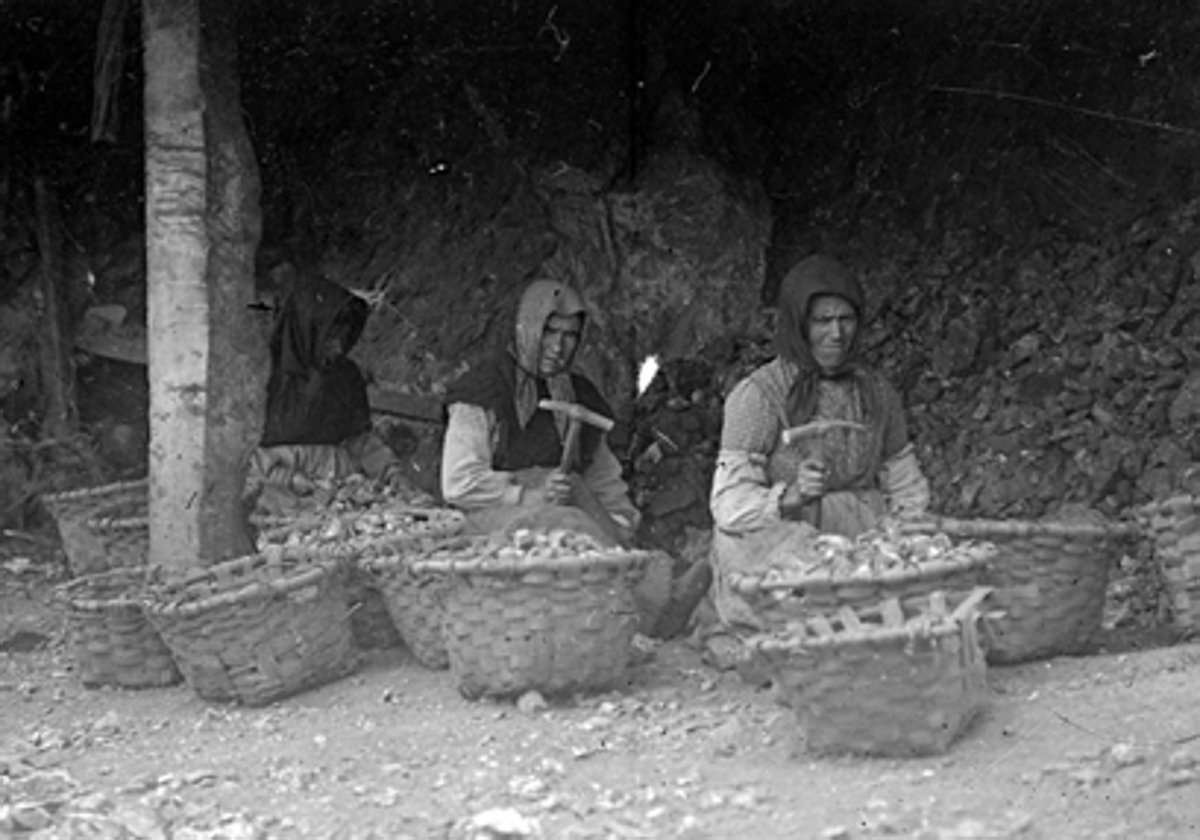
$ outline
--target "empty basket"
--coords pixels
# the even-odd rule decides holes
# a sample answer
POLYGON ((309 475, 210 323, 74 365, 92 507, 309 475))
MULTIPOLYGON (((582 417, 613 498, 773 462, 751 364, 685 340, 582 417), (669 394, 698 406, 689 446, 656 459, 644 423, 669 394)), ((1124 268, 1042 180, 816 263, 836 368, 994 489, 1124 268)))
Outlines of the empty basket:
POLYGON ((42 495, 42 501, 56 521, 72 576, 77 576, 104 571, 123 564, 110 562, 105 542, 93 529, 92 522, 99 518, 145 517, 148 510, 149 485, 146 479, 135 480, 42 495))
POLYGON ((981 587, 957 602, 938 591, 920 600, 891 598, 872 608, 841 608, 834 617, 819 616, 791 624, 787 630, 750 637, 746 644, 767 665, 794 712, 809 751, 821 753, 856 753, 891 757, 943 753, 963 731, 986 700, 986 666, 977 633, 978 605, 990 590, 981 587))
POLYGON ((118 569, 83 576, 61 586, 56 592, 57 600, 64 608, 74 658, 83 684, 88 687, 109 686, 124 688, 162 687, 178 683, 181 678, 170 651, 147 618, 139 598, 144 579, 144 569, 118 569))

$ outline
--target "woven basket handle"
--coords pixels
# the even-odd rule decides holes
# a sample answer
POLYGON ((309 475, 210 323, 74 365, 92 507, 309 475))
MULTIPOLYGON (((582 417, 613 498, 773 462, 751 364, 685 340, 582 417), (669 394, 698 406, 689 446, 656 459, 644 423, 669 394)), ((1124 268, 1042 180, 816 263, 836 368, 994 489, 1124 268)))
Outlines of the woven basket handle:
POLYGON ((994 587, 976 587, 954 610, 951 614, 951 619, 958 621, 965 621, 981 604, 994 591, 994 587))

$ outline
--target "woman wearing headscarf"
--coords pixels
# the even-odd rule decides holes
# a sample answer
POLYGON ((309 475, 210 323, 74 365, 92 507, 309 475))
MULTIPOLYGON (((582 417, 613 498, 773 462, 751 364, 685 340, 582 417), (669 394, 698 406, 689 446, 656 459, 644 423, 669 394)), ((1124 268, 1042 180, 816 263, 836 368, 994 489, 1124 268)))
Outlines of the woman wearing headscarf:
POLYGON ((859 359, 865 305, 861 285, 845 266, 830 257, 816 254, 801 261, 784 277, 779 294, 775 358, 742 380, 726 398, 721 444, 709 503, 714 521, 715 603, 719 617, 728 625, 755 628, 760 625, 749 606, 723 583, 728 572, 759 572, 775 562, 772 551, 788 552, 788 544, 800 545, 820 531, 853 537, 876 526, 882 517, 918 515, 929 505, 929 487, 914 454, 899 394, 882 376, 859 359), (794 443, 783 444, 784 430, 801 431, 794 443))
POLYGON ((251 465, 248 486, 261 492, 259 503, 265 513, 280 514, 305 505, 295 497, 358 474, 374 480, 394 482, 402 479, 396 455, 373 430, 366 380, 358 365, 348 355, 363 333, 369 313, 368 303, 334 281, 315 274, 295 275, 282 304, 269 341, 271 362, 263 435, 251 465))
MULTIPOLYGON (((558 282, 539 280, 530 284, 519 301, 513 343, 451 386, 446 399, 447 422, 442 465, 442 493, 446 502, 465 511, 471 528, 484 533, 521 527, 583 531, 606 545, 631 545, 641 514, 630 501, 620 465, 601 430, 584 423, 577 458, 564 470, 560 468, 567 418, 539 407, 540 400, 574 402, 604 416, 612 415, 606 400, 586 377, 570 370, 587 321, 583 300, 575 290, 558 282), (593 505, 579 506, 586 492, 616 525, 616 535, 592 519, 593 505)), ((639 612, 641 632, 667 639, 681 631, 708 587, 707 565, 672 581, 672 560, 667 554, 657 554, 634 593, 639 612)))
POLYGON ((603 431, 586 423, 582 426, 576 460, 565 472, 560 467, 568 418, 539 407, 541 399, 577 403, 601 415, 612 416, 605 398, 585 376, 571 370, 587 319, 582 297, 569 286, 545 279, 530 283, 519 301, 513 343, 453 384, 446 395, 447 423, 441 474, 443 498, 449 504, 463 509, 479 530, 494 530, 508 520, 548 505, 569 505, 578 500, 569 473, 573 473, 619 527, 620 542, 629 542, 641 517, 629 499, 620 464, 611 451, 603 431))

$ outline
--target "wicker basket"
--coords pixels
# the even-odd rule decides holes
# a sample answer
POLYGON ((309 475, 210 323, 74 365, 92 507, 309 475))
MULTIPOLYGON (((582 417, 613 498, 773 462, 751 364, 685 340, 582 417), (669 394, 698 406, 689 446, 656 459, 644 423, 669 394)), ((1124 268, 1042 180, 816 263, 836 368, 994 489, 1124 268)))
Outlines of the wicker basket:
POLYGON ((374 578, 356 564, 350 564, 346 570, 346 597, 350 615, 351 631, 355 645, 362 650, 384 649, 400 647, 405 641, 392 617, 385 595, 374 578))
POLYGON ((414 575, 447 575, 450 583, 444 594, 442 626, 451 670, 461 694, 471 700, 483 696, 506 697, 534 690, 548 695, 611 688, 625 677, 639 617, 633 591, 651 557, 648 552, 600 549, 573 554, 515 556, 510 548, 500 548, 481 537, 454 537, 410 565, 414 575))
POLYGON ((150 586, 146 596, 147 613, 171 650, 190 687, 202 698, 214 701, 238 701, 248 705, 262 705, 352 673, 359 662, 353 646, 345 593, 343 564, 329 553, 272 547, 258 554, 221 563, 182 579, 150 586))
POLYGON ((170 651, 147 618, 137 597, 144 582, 144 571, 139 569, 119 569, 79 577, 56 590, 56 600, 64 609, 73 653, 83 684, 88 687, 109 686, 124 688, 162 687, 178 683, 182 679, 170 651))
POLYGON ((443 603, 452 583, 447 575, 417 574, 412 570, 413 563, 454 546, 481 545, 487 541, 477 536, 474 540, 449 534, 417 536, 375 542, 360 555, 360 566, 374 578, 382 594, 390 616, 406 645, 420 663, 431 669, 442 670, 451 666, 443 630, 443 603))
POLYGON ((853 609, 869 607, 891 598, 899 599, 904 604, 921 602, 934 591, 965 594, 984 583, 988 565, 995 556, 995 548, 985 544, 957 546, 940 559, 913 565, 906 565, 871 575, 832 576, 826 573, 808 574, 767 573, 759 574, 731 573, 728 577, 728 586, 748 602, 767 630, 781 629, 793 622, 835 613, 846 607, 853 609))
POLYGON ((445 508, 399 507, 362 513, 351 513, 315 521, 311 520, 265 533, 260 538, 260 545, 278 542, 286 544, 327 545, 350 565, 349 593, 355 637, 360 647, 384 647, 403 641, 421 664, 433 669, 445 669, 450 665, 442 636, 440 597, 446 586, 445 578, 413 575, 408 567, 411 559, 424 553, 431 544, 462 531, 465 519, 461 511, 445 508))
POLYGON ((964 598, 936 591, 923 599, 889 599, 874 608, 858 609, 843 608, 833 617, 820 616, 792 624, 787 631, 752 636, 746 643, 767 665, 793 710, 809 750, 818 753, 856 753, 891 757, 943 753, 967 726, 986 700, 986 666, 977 631, 979 602, 991 591, 980 587, 964 598))
POLYGON ((1189 495, 1180 495, 1139 508, 1136 513, 1139 522, 1147 535, 1153 539, 1154 553, 1169 601, 1171 621, 1177 628, 1187 631, 1200 630, 1200 498, 1189 495))
POLYGON ((43 495, 42 501, 56 521, 72 576, 78 576, 105 571, 112 568, 104 542, 91 526, 91 521, 97 518, 114 517, 145 516, 148 509, 148 480, 141 479, 43 495))
POLYGON ((1113 540, 1137 536, 1138 530, 1131 525, 1106 522, 963 520, 940 518, 904 523, 906 533, 944 533, 955 539, 988 541, 996 547, 996 554, 985 576, 985 583, 995 589, 992 601, 999 614, 988 617, 987 659, 993 664, 1008 664, 1078 652, 1086 646, 1101 625, 1110 567, 1113 559, 1113 540))
POLYGON ((100 516, 87 520, 87 526, 103 547, 109 568, 140 567, 147 565, 149 554, 149 516, 100 516))

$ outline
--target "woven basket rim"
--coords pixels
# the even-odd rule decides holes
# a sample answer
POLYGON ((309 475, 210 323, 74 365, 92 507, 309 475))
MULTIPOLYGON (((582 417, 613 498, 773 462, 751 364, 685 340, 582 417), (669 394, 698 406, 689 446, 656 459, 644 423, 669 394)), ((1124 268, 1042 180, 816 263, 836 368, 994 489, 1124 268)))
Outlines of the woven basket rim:
POLYGON ((403 535, 397 534, 374 538, 365 538, 364 547, 387 550, 395 549, 394 552, 361 557, 358 562, 359 566, 369 572, 377 574, 384 574, 402 567, 410 570, 414 563, 413 556, 419 556, 412 552, 403 552, 407 548, 426 548, 430 550, 437 550, 460 545, 464 547, 473 546, 486 547, 492 543, 490 535, 465 534, 457 530, 440 533, 436 531, 403 535), (434 541, 432 545, 424 545, 430 540, 434 541))
POLYGON ((615 548, 595 551, 549 560, 529 561, 525 560, 501 561, 494 558, 484 558, 432 560, 419 560, 412 563, 410 568, 415 573, 463 575, 518 576, 532 573, 571 573, 587 569, 607 567, 616 570, 637 565, 647 561, 654 555, 653 551, 636 549, 630 550, 615 548))
POLYGON ((77 500, 95 495, 106 495, 127 489, 131 490, 140 489, 149 485, 149 477, 142 477, 103 484, 52 492, 42 494, 42 499, 52 503, 77 500))
POLYGON ((149 516, 135 516, 133 517, 91 517, 86 520, 88 527, 106 529, 128 529, 149 527, 149 516))
POLYGON ((823 573, 767 578, 770 572, 751 574, 734 572, 729 574, 727 580, 734 591, 744 595, 751 595, 760 592, 783 590, 824 590, 845 586, 882 585, 901 585, 924 580, 933 579, 985 567, 993 558, 996 552, 994 548, 985 553, 981 552, 962 559, 918 564, 914 567, 904 567, 897 571, 887 571, 881 574, 861 577, 838 577, 823 573))
POLYGON ((1200 510, 1200 495, 1188 493, 1179 493, 1164 499, 1155 500, 1134 508, 1135 515, 1149 517, 1164 514, 1176 514, 1186 507, 1196 510, 1200 510))
POLYGON ((318 582, 336 571, 340 563, 337 557, 314 548, 306 548, 300 558, 293 554, 290 559, 299 560, 299 567, 289 574, 269 579, 260 576, 236 580, 229 587, 198 596, 189 590, 202 583, 219 584, 218 575, 226 571, 258 566, 276 567, 267 551, 228 560, 189 574, 185 577, 160 583, 149 583, 144 591, 143 606, 154 615, 192 616, 214 609, 270 595, 284 595, 318 582))
POLYGON ((966 536, 985 540, 990 536, 1014 537, 1051 536, 1067 538, 1091 537, 1114 538, 1136 536, 1142 532, 1136 523, 1117 520, 1110 520, 1103 523, 1087 522, 1065 522, 1053 520, 1034 520, 971 518, 966 519, 932 516, 903 520, 900 524, 901 531, 906 534, 940 532, 952 537, 966 536))
POLYGON ((118 567, 103 572, 93 573, 76 578, 63 584, 56 589, 54 595, 56 600, 73 610, 84 612, 97 612, 106 611, 116 607, 142 607, 142 592, 147 580, 147 570, 143 567, 118 567), (75 592, 98 582, 122 577, 135 579, 139 585, 126 596, 117 598, 75 598, 75 592))
MULTIPOLYGON (((938 637, 959 632, 961 623, 973 614, 980 615, 982 602, 994 591, 994 587, 978 586, 949 611, 931 617, 924 613, 909 619, 899 626, 870 625, 864 628, 846 630, 844 615, 874 614, 880 611, 879 605, 857 609, 845 607, 831 618, 843 622, 842 630, 830 634, 812 635, 808 632, 813 621, 794 623, 787 628, 751 636, 744 641, 748 647, 761 652, 791 652, 801 650, 826 649, 909 640, 918 637, 938 637)), ((939 593, 935 592, 923 599, 927 604, 935 603, 939 593)))

